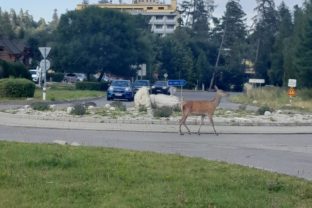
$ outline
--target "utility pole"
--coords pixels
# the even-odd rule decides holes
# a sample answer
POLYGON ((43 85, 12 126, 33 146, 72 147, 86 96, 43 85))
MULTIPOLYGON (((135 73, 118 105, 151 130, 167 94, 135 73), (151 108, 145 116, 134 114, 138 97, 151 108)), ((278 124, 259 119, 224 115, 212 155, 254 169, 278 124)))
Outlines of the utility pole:
POLYGON ((226 31, 226 23, 225 21, 225 26, 221 41, 219 48, 219 49, 215 65, 211 80, 210 79, 209 91, 211 91, 215 78, 216 73, 219 62, 220 56, 221 56, 221 52, 224 42, 226 31))

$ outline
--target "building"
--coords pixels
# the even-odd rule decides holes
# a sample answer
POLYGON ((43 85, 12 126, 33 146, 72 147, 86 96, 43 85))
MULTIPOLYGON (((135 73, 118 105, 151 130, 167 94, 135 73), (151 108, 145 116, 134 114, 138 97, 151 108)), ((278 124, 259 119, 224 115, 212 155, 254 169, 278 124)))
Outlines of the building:
POLYGON ((0 60, 3 60, 9 62, 19 62, 24 64, 27 65, 29 64, 29 55, 30 53, 29 48, 28 48, 19 40, 13 40, 6 38, 0 38, 0 60))
POLYGON ((173 33, 176 28, 177 28, 178 24, 179 13, 177 11, 177 0, 171 0, 171 4, 160 3, 159 0, 133 0, 132 4, 127 4, 123 3, 117 4, 113 4, 112 2, 104 1, 100 1, 104 3, 90 4, 78 4, 76 8, 78 10, 84 9, 89 6, 97 6, 101 8, 115 9, 127 12, 134 15, 141 14, 141 15, 150 16, 150 20, 149 23, 151 27, 151 32, 164 36, 167 34, 173 33))

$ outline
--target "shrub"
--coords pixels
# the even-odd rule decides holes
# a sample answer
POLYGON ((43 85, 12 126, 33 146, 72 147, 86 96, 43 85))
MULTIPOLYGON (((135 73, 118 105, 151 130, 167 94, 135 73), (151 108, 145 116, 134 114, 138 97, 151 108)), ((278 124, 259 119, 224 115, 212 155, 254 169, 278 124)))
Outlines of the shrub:
POLYGON ((76 82, 76 89, 81 90, 91 90, 102 91, 106 91, 108 88, 108 83, 106 82, 76 82))
POLYGON ((302 89, 298 91, 298 96, 302 98, 302 100, 311 100, 312 98, 312 89, 302 89))
POLYGON ((35 88, 35 84, 31 81, 26 79, 14 79, 10 78, 8 79, 4 79, 0 80, 0 96, 3 97, 17 98, 22 97, 34 97, 35 88))
POLYGON ((33 103, 30 105, 33 110, 44 111, 49 110, 50 108, 48 103, 44 102, 36 102, 34 103, 33 103))
POLYGON ((118 110, 122 111, 126 111, 126 106, 120 101, 114 101, 110 104, 113 108, 114 107, 118 110))
POLYGON ((86 109, 85 105, 81 104, 75 104, 73 107, 72 111, 71 112, 72 115, 82 115, 86 114, 86 109))
POLYGON ((27 69, 26 70, 25 66, 19 63, 11 63, 1 60, 0 61, 0 78, 7 78, 12 77, 21 78, 25 78, 31 80, 31 76, 27 69))
POLYGON ((47 73, 47 80, 52 80, 54 82, 62 82, 64 78, 64 74, 62 73, 47 73))
POLYGON ((162 106, 164 107, 155 108, 154 111, 154 117, 170 117, 172 115, 173 111, 173 109, 172 108, 167 106, 162 106))

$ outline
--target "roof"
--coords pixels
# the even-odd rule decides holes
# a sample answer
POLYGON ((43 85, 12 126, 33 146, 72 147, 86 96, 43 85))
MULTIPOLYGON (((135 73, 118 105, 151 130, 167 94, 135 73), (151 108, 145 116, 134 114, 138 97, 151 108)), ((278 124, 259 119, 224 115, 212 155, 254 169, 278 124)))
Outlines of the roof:
POLYGON ((12 40, 5 38, 0 38, 0 48, 1 46, 5 48, 12 54, 19 54, 23 52, 25 47, 25 44, 21 43, 23 42, 19 40, 12 40))

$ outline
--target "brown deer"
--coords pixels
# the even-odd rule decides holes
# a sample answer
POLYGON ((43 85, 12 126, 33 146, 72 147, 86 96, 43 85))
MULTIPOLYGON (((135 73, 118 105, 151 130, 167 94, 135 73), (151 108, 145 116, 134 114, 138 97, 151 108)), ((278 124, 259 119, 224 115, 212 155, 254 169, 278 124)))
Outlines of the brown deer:
POLYGON ((196 100, 184 101, 182 104, 182 118, 180 119, 179 126, 179 131, 180 135, 184 135, 183 134, 181 130, 182 123, 185 127, 190 135, 191 133, 185 122, 189 115, 196 115, 201 116, 201 121, 200 126, 197 133, 200 135, 200 130, 204 120, 205 115, 206 117, 207 115, 213 128, 215 134, 218 135, 218 134, 215 129, 213 119, 213 115, 216 109, 220 102, 222 97, 226 96, 230 95, 229 94, 219 89, 215 85, 216 92, 215 97, 211 100, 196 100))

